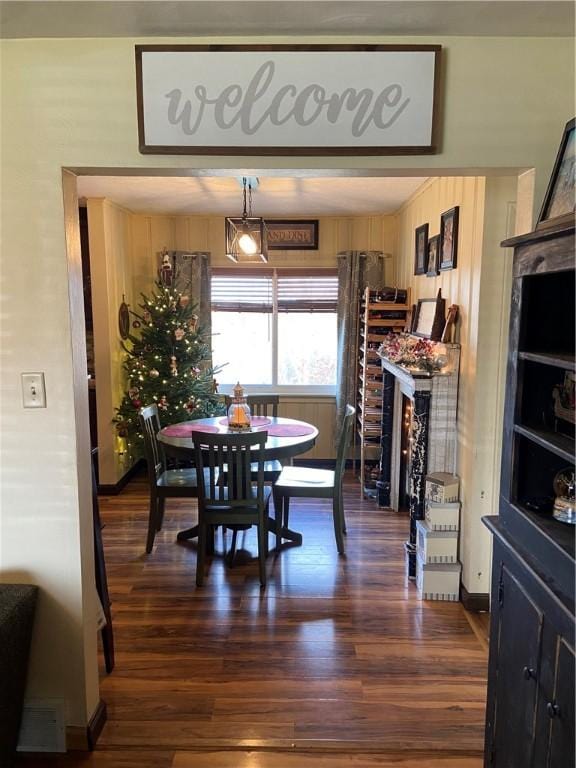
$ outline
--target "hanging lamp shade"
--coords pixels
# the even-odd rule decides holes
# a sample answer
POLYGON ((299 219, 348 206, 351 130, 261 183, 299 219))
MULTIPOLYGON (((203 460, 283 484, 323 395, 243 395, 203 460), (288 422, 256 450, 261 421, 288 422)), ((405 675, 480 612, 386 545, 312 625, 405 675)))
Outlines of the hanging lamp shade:
POLYGON ((243 212, 241 217, 225 217, 226 255, 233 261, 237 263, 259 263, 268 261, 266 227, 263 218, 252 216, 251 186, 247 184, 247 180, 243 177, 243 212), (247 206, 247 191, 248 193, 248 209, 247 206))

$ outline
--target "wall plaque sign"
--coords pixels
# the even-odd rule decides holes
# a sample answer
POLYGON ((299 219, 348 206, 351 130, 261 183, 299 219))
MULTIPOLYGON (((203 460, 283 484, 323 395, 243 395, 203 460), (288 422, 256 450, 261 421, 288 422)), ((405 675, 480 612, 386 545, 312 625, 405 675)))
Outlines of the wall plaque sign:
POLYGON ((138 120, 140 152, 150 154, 276 155, 280 154, 327 155, 434 154, 437 150, 440 45, 357 45, 196 46, 136 45, 138 120))
POLYGON ((267 233, 267 244, 269 250, 318 250, 318 220, 272 220, 266 219, 265 222, 267 233))

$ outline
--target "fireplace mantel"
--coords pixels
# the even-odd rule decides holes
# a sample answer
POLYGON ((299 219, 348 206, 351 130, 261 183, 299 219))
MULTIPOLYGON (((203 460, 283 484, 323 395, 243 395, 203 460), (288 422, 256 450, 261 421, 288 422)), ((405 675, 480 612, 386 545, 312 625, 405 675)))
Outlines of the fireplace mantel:
POLYGON ((416 521, 424 518, 424 503, 425 475, 431 472, 456 472, 457 432, 457 412, 460 345, 450 344, 446 346, 448 362, 442 371, 430 373, 424 371, 405 368, 381 356, 383 375, 383 407, 381 437, 381 452, 378 502, 381 507, 398 509, 398 481, 400 462, 401 431, 403 427, 400 416, 402 394, 412 401, 412 413, 410 427, 412 449, 409 469, 410 527, 410 538, 407 544, 409 559, 409 576, 415 576, 416 521))

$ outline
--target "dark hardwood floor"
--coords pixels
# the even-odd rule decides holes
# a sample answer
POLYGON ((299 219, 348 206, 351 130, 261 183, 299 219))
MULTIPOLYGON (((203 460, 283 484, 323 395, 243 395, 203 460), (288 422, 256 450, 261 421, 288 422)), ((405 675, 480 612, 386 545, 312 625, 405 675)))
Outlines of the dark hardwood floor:
MULTIPOLYGON (((116 644, 116 669, 107 677, 102 669, 101 695, 108 707, 108 718, 95 753, 48 760, 49 765, 121 768, 369 768, 380 765, 413 768, 482 768, 487 652, 485 618, 468 615, 460 604, 419 601, 414 585, 407 581, 402 548, 409 522, 405 516, 377 509, 372 501, 358 501, 358 487, 349 477, 345 491, 348 528, 346 558, 336 555, 329 502, 294 500, 290 526, 303 533, 304 545, 269 552, 267 589, 261 591, 258 579, 255 534, 239 534, 239 551, 232 569, 224 565, 222 532, 216 537, 216 552, 202 589, 194 586, 195 543, 176 544, 176 532, 195 523, 195 501, 168 501, 164 529, 158 534, 152 555, 144 555, 147 514, 147 486, 143 478, 134 480, 120 496, 100 498, 116 644)), ((23 766, 48 764, 31 758, 18 761, 23 766)))

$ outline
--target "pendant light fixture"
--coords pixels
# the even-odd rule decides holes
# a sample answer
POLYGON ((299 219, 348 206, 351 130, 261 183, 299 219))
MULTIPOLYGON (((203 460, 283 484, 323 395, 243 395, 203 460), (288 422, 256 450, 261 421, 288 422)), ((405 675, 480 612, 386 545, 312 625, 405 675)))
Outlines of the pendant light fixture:
POLYGON ((264 221, 261 217, 252 217, 252 182, 243 176, 242 180, 243 198, 243 211, 242 218, 226 217, 225 224, 226 246, 226 254, 233 262, 240 263, 268 262, 266 229, 264 221))

